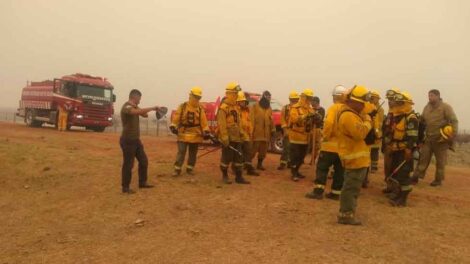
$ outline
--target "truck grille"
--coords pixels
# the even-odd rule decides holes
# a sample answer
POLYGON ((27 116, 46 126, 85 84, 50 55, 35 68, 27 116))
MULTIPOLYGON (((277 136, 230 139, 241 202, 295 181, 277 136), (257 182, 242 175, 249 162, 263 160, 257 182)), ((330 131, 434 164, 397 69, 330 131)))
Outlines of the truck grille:
POLYGON ((94 105, 90 103, 91 104, 84 104, 83 107, 83 113, 85 118, 93 120, 100 121, 106 120, 109 115, 106 105, 94 105))

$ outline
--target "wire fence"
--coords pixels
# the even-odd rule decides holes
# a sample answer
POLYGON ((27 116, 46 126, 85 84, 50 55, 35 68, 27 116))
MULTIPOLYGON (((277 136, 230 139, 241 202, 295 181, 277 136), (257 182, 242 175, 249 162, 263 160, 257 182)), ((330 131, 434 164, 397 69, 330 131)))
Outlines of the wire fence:
MULTIPOLYGON (((166 136, 171 134, 169 128, 169 119, 165 118, 158 120, 155 118, 140 118, 140 127, 141 135, 158 136, 166 136)), ((17 116, 15 112, 0 112, 0 121, 18 124, 25 124, 24 117, 17 116)), ((122 127, 120 116, 116 115, 113 118, 113 125, 106 128, 104 132, 113 133, 121 133, 122 127)), ((72 127, 73 130, 84 130, 84 127, 72 127)))

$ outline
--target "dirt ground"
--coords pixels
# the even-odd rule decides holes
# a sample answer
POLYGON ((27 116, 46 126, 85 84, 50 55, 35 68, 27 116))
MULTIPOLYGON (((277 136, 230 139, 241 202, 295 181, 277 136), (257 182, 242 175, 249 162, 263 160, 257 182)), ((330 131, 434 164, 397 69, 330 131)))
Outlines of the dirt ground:
MULTIPOLYGON (((416 186, 410 197, 408 208, 391 208, 381 193, 382 173, 372 175, 370 187, 362 192, 359 198, 358 215, 365 225, 358 227, 336 225, 338 202, 329 200, 314 201, 304 198, 304 194, 312 189, 312 167, 304 166, 302 171, 310 177, 298 183, 290 181, 288 171, 276 171, 279 155, 269 154, 266 164, 268 170, 259 177, 249 177, 253 184, 246 186, 221 184, 218 163, 220 152, 215 152, 200 159, 197 165, 196 182, 191 182, 186 174, 176 178, 170 176, 176 148, 174 137, 142 137, 150 161, 149 180, 157 186, 153 189, 140 190, 132 196, 120 194, 121 153, 118 144, 118 134, 85 132, 58 132, 50 128, 30 128, 20 125, 0 123, 0 182, 3 190, 0 196, 0 263, 428 263, 467 263, 470 256, 470 167, 448 167, 447 178, 442 187, 434 188, 428 186, 433 177, 433 167, 428 173, 426 179, 416 186)), ((136 170, 132 185, 136 189, 136 170)))

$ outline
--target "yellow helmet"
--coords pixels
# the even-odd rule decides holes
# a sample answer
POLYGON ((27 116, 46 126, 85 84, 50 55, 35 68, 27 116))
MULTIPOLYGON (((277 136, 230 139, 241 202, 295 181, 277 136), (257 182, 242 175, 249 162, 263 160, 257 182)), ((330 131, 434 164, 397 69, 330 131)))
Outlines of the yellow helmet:
POLYGON ((289 99, 299 99, 299 97, 298 93, 294 90, 292 90, 289 94, 289 99))
POLYGON ((236 101, 238 102, 243 101, 247 101, 246 96, 245 98, 245 93, 243 91, 239 91, 237 95, 237 99, 236 101))
POLYGON ((440 133, 443 139, 448 140, 454 136, 454 132, 452 126, 448 124, 449 125, 446 125, 440 129, 440 133))
POLYGON ((400 90, 397 88, 393 88, 391 89, 386 91, 386 98, 389 100, 393 100, 396 98, 394 98, 396 94, 400 93, 400 90))
POLYGON ((314 93, 312 89, 308 88, 307 88, 302 91, 302 95, 309 97, 313 97, 314 95, 314 93))
POLYGON ((226 92, 236 92, 241 91, 240 85, 236 82, 230 82, 226 87, 226 92))
POLYGON ((192 87, 190 91, 190 94, 198 97, 202 97, 202 88, 198 86, 194 86, 196 87, 192 87))
POLYGON ((370 92, 363 86, 356 85, 349 91, 348 95, 348 99, 363 103, 369 102, 370 100, 370 92))
POLYGON ((381 97, 378 91, 374 90, 371 90, 371 97, 375 97, 379 99, 381 99, 381 97))
POLYGON ((400 102, 407 102, 413 104, 415 104, 414 103, 411 96, 408 92, 399 92, 401 93, 396 93, 394 97, 395 101, 400 102))

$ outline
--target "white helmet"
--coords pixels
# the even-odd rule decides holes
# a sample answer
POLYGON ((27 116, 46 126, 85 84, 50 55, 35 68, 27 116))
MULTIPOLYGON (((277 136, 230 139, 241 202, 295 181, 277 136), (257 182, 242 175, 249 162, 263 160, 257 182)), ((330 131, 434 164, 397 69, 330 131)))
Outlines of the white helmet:
POLYGON ((348 90, 343 86, 342 85, 338 85, 333 89, 332 94, 333 96, 342 95, 348 90))

